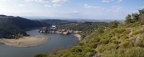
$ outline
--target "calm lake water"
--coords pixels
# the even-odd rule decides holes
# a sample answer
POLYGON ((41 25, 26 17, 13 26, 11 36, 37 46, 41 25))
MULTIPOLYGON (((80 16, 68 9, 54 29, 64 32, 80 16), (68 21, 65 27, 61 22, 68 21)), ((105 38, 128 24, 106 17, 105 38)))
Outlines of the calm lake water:
POLYGON ((39 33, 35 30, 37 29, 33 30, 27 31, 28 34, 32 36, 39 35, 49 36, 51 39, 49 42, 43 45, 35 47, 23 48, 14 47, 8 46, 5 45, 0 43, 0 57, 34 57, 34 55, 42 53, 50 53, 56 50, 61 49, 66 49, 76 45, 80 42, 78 40, 75 36, 71 35, 67 35, 53 34, 47 34, 39 33))

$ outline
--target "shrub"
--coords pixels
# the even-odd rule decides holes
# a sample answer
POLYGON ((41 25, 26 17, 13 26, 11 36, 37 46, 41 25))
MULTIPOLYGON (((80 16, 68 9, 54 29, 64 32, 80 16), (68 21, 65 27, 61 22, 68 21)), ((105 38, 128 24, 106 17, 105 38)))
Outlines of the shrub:
POLYGON ((142 48, 139 47, 135 48, 127 49, 125 53, 125 57, 144 57, 144 53, 143 55, 144 49, 142 48))
POLYGON ((124 28, 117 28, 113 30, 115 31, 113 32, 118 33, 122 33, 127 30, 124 28))
POLYGON ((85 56, 86 57, 91 57, 95 54, 92 52, 87 52, 85 56))
POLYGON ((90 46, 88 47, 95 48, 97 47, 97 43, 93 43, 88 45, 90 46))
POLYGON ((45 54, 38 54, 33 57, 47 57, 47 55, 45 54))
POLYGON ((83 46, 85 44, 83 43, 79 43, 80 46, 83 46))
POLYGON ((133 33, 131 34, 135 35, 144 33, 144 30, 136 30, 138 31, 133 31, 133 33))
POLYGON ((73 48, 72 47, 71 52, 79 52, 77 53, 82 52, 82 48, 78 46, 77 46, 73 48))
POLYGON ((110 42, 110 38, 106 38, 108 39, 101 39, 100 42, 102 44, 108 44, 110 42))

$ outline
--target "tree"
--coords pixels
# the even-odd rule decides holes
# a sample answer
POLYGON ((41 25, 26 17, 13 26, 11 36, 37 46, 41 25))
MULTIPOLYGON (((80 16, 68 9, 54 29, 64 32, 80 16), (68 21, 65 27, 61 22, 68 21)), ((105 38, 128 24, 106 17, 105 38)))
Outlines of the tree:
POLYGON ((105 27, 103 26, 99 26, 97 30, 97 33, 102 34, 100 33, 104 33, 104 31, 105 27))
POLYGON ((144 8, 141 10, 139 10, 139 14, 141 15, 144 14, 144 8))
POLYGON ((139 14, 137 13, 132 13, 133 22, 137 22, 139 19, 139 14))
POLYGON ((132 18, 130 14, 127 15, 129 16, 127 16, 125 21, 127 25, 128 24, 133 23, 133 22, 132 18))

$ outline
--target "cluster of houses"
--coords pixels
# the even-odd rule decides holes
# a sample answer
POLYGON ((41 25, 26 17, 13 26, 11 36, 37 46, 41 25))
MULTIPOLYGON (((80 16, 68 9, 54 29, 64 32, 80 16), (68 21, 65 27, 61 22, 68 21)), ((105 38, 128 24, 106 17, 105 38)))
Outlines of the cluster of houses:
POLYGON ((68 29, 59 29, 55 27, 57 26, 53 25, 49 28, 48 27, 44 27, 38 30, 39 33, 49 33, 62 34, 66 35, 69 34, 74 34, 81 33, 81 31, 76 31, 68 29))

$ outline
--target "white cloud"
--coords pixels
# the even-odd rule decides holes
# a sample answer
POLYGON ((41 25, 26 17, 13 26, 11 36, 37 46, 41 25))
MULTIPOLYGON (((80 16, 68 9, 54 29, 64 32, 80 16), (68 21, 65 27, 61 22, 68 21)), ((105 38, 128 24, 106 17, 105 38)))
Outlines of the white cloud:
POLYGON ((35 0, 36 2, 40 2, 49 3, 51 1, 49 0, 35 0))
POLYGON ((24 0, 27 1, 32 1, 39 2, 50 3, 48 2, 57 3, 61 3, 69 1, 67 0, 24 0))
POLYGON ((0 2, 5 2, 7 0, 0 0, 0 2))
POLYGON ((21 4, 17 6, 23 7, 26 6, 25 4, 21 4))
POLYGON ((103 10, 106 9, 98 6, 91 6, 87 4, 84 4, 84 7, 87 8, 100 10, 103 10))
POLYGON ((85 4, 84 7, 87 8, 96 8, 96 6, 90 6, 87 4, 85 4))
POLYGON ((33 0, 24 0, 27 1, 35 1, 33 0))
POLYGON ((54 7, 60 7, 62 5, 60 4, 53 4, 54 7))
POLYGON ((69 0, 52 0, 53 3, 58 3, 67 2, 69 0))
POLYGON ((118 0, 118 2, 122 2, 122 0, 118 0))
POLYGON ((49 3, 51 1, 49 0, 24 0, 27 1, 33 1, 38 2, 49 3))
POLYGON ((7 1, 5 0, 0 0, 3 1, 7 1))
POLYGON ((79 11, 74 10, 73 13, 78 13, 79 11))
POLYGON ((47 4, 46 3, 45 7, 53 7, 51 5, 47 4))
POLYGON ((123 8, 118 6, 112 6, 110 10, 114 12, 122 12, 123 10, 123 8))
POLYGON ((108 2, 113 1, 115 0, 102 0, 102 2, 108 2))

